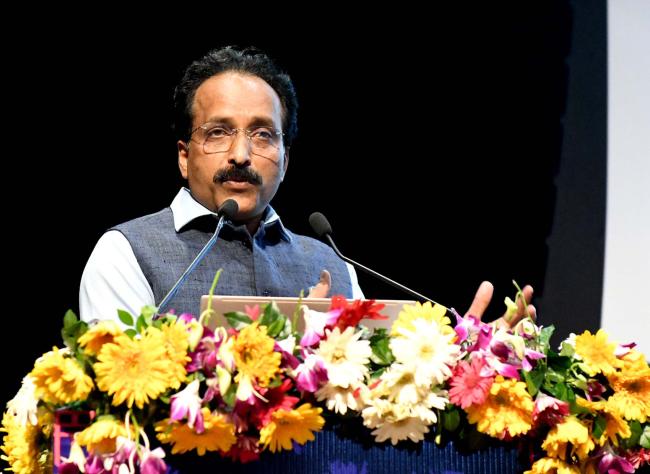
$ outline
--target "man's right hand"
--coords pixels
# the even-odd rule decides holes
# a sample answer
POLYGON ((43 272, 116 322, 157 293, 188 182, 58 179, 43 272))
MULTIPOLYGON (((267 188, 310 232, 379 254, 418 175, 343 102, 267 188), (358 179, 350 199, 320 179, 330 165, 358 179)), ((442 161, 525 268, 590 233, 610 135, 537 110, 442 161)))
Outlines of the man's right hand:
POLYGON ((322 270, 320 276, 320 280, 315 286, 311 287, 307 298, 325 298, 329 297, 329 293, 331 288, 331 277, 330 273, 326 270, 322 270))

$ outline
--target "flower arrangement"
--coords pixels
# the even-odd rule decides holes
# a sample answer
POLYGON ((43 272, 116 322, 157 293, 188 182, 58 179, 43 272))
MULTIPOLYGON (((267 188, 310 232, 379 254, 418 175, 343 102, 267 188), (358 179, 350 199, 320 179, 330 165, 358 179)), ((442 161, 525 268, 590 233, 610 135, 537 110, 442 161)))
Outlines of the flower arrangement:
MULTIPOLYGON (((88 414, 88 422, 71 434, 70 456, 56 460, 60 472, 111 473, 125 472, 166 473, 165 448, 173 454, 215 452, 243 463, 257 460, 262 452, 290 450, 311 440, 325 425, 325 416, 358 418, 378 443, 419 442, 430 436, 437 442, 481 436, 524 445, 530 457, 530 472, 631 472, 650 461, 650 369, 644 356, 632 344, 620 345, 609 341, 605 331, 570 336, 556 352, 548 344, 554 328, 537 326, 531 318, 525 318, 512 327, 497 327, 429 303, 406 306, 390 327, 371 330, 363 326, 364 319, 382 319, 382 306, 372 301, 350 301, 335 296, 327 313, 310 310, 306 299, 291 316, 282 315, 274 303, 225 315, 231 327, 209 330, 210 307, 198 320, 187 314, 154 317, 155 308, 145 308, 137 319, 120 311, 122 325, 106 320, 89 326, 70 312, 64 317, 64 349, 55 348, 38 359, 15 398, 8 403, 2 422, 4 457, 15 473, 49 472, 58 453, 52 453, 50 440, 58 430, 61 414, 70 410, 88 414), (297 318, 304 318, 305 332, 297 333, 297 318)), ((517 306, 506 299, 510 312, 517 306)))

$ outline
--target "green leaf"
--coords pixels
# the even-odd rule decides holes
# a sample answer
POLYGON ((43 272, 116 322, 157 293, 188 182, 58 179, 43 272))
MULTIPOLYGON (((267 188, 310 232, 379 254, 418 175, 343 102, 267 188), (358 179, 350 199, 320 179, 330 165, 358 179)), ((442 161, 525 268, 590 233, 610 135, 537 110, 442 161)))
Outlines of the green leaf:
POLYGON ((646 449, 650 449, 650 425, 646 425, 644 428, 643 432, 640 437, 639 443, 642 447, 646 449))
POLYGON ((569 343, 565 341, 564 340, 561 344, 561 348, 560 353, 561 356, 573 357, 575 353, 575 349, 574 346, 569 343))
POLYGON ((223 314, 227 320, 230 326, 236 330, 240 330, 249 325, 253 322, 249 316, 242 312, 231 312, 223 314))
POLYGON ((133 318, 129 312, 122 310, 118 310, 118 316, 121 322, 127 326, 133 326, 134 323, 133 318))
POLYGON ((270 304, 265 305, 264 312, 260 320, 260 326, 267 326, 267 334, 270 336, 275 338, 283 330, 287 318, 280 311, 276 303, 272 301, 270 304))
POLYGON ((274 338, 278 336, 283 329, 284 329, 287 318, 283 315, 279 315, 277 319, 267 327, 267 333, 269 336, 274 338))
POLYGON ((622 444, 628 449, 636 447, 639 443, 644 430, 640 423, 636 420, 629 421, 630 432, 631 430, 631 436, 623 440, 622 439, 622 444))
POLYGON ((371 360, 374 364, 385 366, 390 365, 395 359, 389 346, 389 336, 384 328, 376 329, 369 340, 372 351, 371 360))
POLYGON ((237 385, 233 383, 230 386, 226 393, 226 394, 223 395, 223 399, 226 404, 231 407, 234 407, 236 400, 236 395, 237 385))
POLYGON ((533 398, 538 392, 540 387, 544 381, 545 377, 544 367, 542 365, 538 365, 537 367, 529 372, 523 371, 523 375, 529 392, 533 398))
POLYGON ((138 318, 136 324, 136 330, 139 334, 143 333, 147 326, 147 324, 145 320, 145 317, 141 314, 138 318))
POLYGON ((63 327, 67 329, 78 322, 78 319, 76 315, 72 310, 68 310, 65 314, 63 320, 63 327))
POLYGON ((129 329, 123 332, 132 339, 137 335, 136 331, 133 329, 129 329))
POLYGON ((290 336, 291 335, 293 330, 293 326, 289 318, 285 318, 284 326, 280 332, 277 336, 277 340, 283 340, 290 336))
POLYGON ((550 347, 550 339, 555 329, 554 325, 550 325, 550 326, 542 328, 540 332, 539 341, 543 353, 546 353, 550 347))
POLYGON ((64 327, 61 331, 62 338, 66 346, 73 352, 77 351, 78 343, 78 338, 87 331, 88 327, 87 323, 77 320, 77 321, 64 327))
POLYGON ((598 415, 594 421, 593 428, 593 437, 597 440, 599 439, 604 432, 607 424, 606 418, 604 416, 598 415))
POLYGON ((549 350, 547 357, 547 363, 549 367, 554 369, 557 372, 564 374, 570 369, 572 362, 571 358, 559 355, 549 350))
POLYGON ((460 415, 457 409, 451 406, 449 409, 442 412, 442 423, 445 430, 450 431, 455 431, 458 427, 460 423, 460 415))
POLYGON ((153 318, 157 311, 157 309, 155 306, 147 305, 142 308, 140 314, 144 317, 147 322, 151 322, 153 318))
POLYGON ((569 401, 569 388, 566 384, 561 382, 554 385, 548 388, 549 392, 555 397, 563 401, 569 401))

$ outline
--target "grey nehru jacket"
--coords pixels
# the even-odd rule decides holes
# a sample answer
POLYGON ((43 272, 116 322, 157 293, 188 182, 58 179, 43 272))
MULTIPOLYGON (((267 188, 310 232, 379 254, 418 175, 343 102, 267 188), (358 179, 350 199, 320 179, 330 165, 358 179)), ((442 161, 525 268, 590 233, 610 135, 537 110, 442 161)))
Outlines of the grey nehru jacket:
MULTIPOLYGON (((215 293, 223 295, 260 296, 298 296, 302 290, 307 294, 309 287, 318 281, 321 270, 326 269, 332 274, 331 295, 343 295, 348 298, 352 298, 352 285, 349 272, 344 262, 337 257, 329 247, 315 239, 295 234, 285 229, 278 218, 267 222, 263 218, 257 233, 252 238, 244 225, 225 224, 215 245, 185 282, 167 307, 175 310, 177 314, 188 312, 198 316, 201 296, 208 293, 217 269, 223 268, 215 293)), ((156 213, 141 217, 119 225, 110 230, 120 231, 129 242, 140 266, 151 287, 157 304, 159 303, 214 233, 217 222, 216 216, 208 215, 194 219, 176 233, 171 208, 166 208, 156 213)), ((270 208, 266 208, 265 216, 270 215, 270 208)))

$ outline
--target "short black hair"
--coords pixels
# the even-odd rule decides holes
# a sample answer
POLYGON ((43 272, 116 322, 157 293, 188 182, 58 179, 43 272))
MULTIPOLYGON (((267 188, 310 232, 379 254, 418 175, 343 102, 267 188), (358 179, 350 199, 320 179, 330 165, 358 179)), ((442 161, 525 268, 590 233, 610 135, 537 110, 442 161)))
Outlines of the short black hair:
POLYGON ((233 71, 258 77, 268 83, 279 96, 283 111, 282 122, 285 146, 290 146, 297 133, 297 113, 298 105, 297 98, 293 84, 289 76, 281 70, 269 56, 255 47, 240 48, 235 46, 227 46, 219 49, 212 50, 188 66, 174 92, 174 131, 178 137, 188 141, 192 130, 192 107, 196 91, 204 81, 222 72, 233 71))

